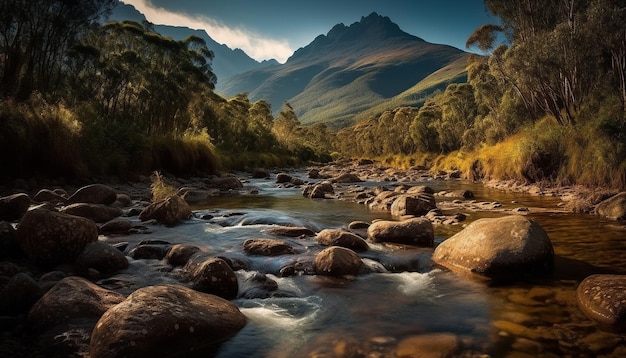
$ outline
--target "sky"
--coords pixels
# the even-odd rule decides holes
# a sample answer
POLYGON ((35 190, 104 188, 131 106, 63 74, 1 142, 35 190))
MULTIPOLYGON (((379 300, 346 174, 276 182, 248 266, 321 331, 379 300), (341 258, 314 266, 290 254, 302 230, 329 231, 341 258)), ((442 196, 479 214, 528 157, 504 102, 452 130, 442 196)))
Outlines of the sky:
POLYGON ((320 34, 326 34, 335 25, 341 23, 348 26, 373 12, 388 17, 404 31, 432 43, 445 44, 466 50, 465 43, 470 34, 482 24, 497 23, 498 19, 491 16, 485 9, 483 0, 311 0, 305 1, 289 0, 120 0, 124 3, 132 5, 146 16, 147 20, 155 24, 182 26, 205 30, 212 39, 233 49, 240 48, 257 61, 275 59, 283 64, 296 50, 309 44, 320 34))

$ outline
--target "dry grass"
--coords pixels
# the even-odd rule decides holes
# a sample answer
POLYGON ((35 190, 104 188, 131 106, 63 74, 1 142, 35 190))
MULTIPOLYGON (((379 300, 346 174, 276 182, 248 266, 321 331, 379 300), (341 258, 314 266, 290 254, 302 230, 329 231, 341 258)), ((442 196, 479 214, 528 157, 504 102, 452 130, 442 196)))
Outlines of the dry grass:
POLYGON ((165 183, 164 179, 161 174, 157 171, 153 172, 153 177, 151 186, 152 198, 153 202, 157 202, 177 194, 178 190, 171 185, 165 183))

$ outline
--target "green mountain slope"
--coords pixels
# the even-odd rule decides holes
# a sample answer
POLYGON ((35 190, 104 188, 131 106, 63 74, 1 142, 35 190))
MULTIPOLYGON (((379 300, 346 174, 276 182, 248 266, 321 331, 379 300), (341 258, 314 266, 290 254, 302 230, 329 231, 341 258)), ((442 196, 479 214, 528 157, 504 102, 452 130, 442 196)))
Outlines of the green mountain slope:
POLYGON ((321 35, 308 45, 296 51, 285 64, 251 71, 234 76, 218 87, 219 92, 227 97, 244 92, 248 93, 251 100, 267 99, 277 112, 286 100, 293 106, 303 124, 324 123, 337 128, 353 124, 356 116, 379 106, 385 107, 385 103, 393 100, 404 105, 419 104, 419 100, 411 103, 411 98, 420 98, 449 82, 459 80, 458 64, 464 63, 467 53, 449 46, 432 44, 404 32, 387 17, 374 13, 349 26, 338 24, 325 35, 321 35))

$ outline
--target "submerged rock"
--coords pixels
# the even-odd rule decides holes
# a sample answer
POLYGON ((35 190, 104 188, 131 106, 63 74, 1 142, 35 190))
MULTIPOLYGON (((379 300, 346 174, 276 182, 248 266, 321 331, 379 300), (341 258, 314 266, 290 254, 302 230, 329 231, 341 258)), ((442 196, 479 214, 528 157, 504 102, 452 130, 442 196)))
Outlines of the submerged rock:
POLYGON ((203 354, 212 356, 211 352, 222 342, 232 337, 246 325, 246 318, 235 305, 219 297, 203 293, 179 285, 161 285, 142 288, 134 292, 125 300, 107 311, 98 322, 92 334, 89 352, 91 358, 112 357, 150 357, 199 356, 203 354))
POLYGON ((582 311, 589 317, 603 324, 620 328, 626 328, 626 275, 597 274, 585 278, 579 285, 577 289, 577 298, 578 304, 582 311))
POLYGON ((372 223, 367 230, 368 237, 371 241, 379 243, 387 242, 426 247, 432 247, 434 244, 434 230, 431 222, 425 218, 414 218, 409 220, 399 221, 387 221, 383 220, 372 223))
POLYGON ((487 218, 476 220, 460 232, 441 243, 435 250, 433 254, 434 262, 449 269, 476 274, 492 280, 506 280, 550 272, 553 268, 554 252, 549 237, 540 225, 533 221, 517 215, 513 215, 500 218, 487 218))

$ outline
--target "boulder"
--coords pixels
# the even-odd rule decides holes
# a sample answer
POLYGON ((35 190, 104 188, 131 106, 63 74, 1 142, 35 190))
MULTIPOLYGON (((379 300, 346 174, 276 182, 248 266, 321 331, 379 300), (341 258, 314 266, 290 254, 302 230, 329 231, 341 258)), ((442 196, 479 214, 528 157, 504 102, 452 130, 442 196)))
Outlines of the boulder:
POLYGON ((595 211, 596 214, 612 219, 617 220, 626 220, 626 192, 621 192, 601 202, 596 206, 595 211))
POLYGON ((174 226, 187 219, 192 215, 191 210, 188 204, 178 195, 173 195, 151 204, 143 210, 139 215, 139 219, 142 221, 152 220, 153 219, 163 224, 170 226, 174 226))
POLYGON ((211 179, 209 183, 207 183, 210 187, 222 190, 237 190, 243 188, 243 184, 237 177, 231 176, 226 176, 222 177, 218 177, 211 179))
POLYGON ((0 221, 6 220, 7 221, 12 221, 19 220, 27 211, 31 204, 31 200, 28 194, 20 193, 7 196, 0 198, 0 221))
POLYGON ((319 183, 313 186, 308 186, 304 191, 304 196, 307 196, 311 198, 317 198, 322 199, 326 198, 326 194, 334 194, 334 189, 331 182, 324 181, 326 182, 319 183))
POLYGON ((553 266, 554 253, 550 239, 541 226, 534 221, 518 215, 513 215, 499 218, 487 218, 476 220, 463 230, 441 243, 435 250, 433 254, 433 261, 440 265, 453 270, 476 274, 482 277, 497 281, 514 279, 525 276, 549 272, 553 266))
POLYGON ((183 268, 182 273, 184 279, 190 281, 193 289, 201 292, 213 294, 230 300, 237 297, 238 289, 238 282, 237 277, 233 270, 223 259, 216 257, 207 257, 207 255, 199 253, 191 257, 183 268))
POLYGON ((370 223, 362 221, 353 221, 348 224, 348 228, 352 230, 366 230, 370 225, 370 223))
POLYGON ((431 210, 436 208, 436 202, 433 194, 423 193, 417 196, 401 195, 394 200, 390 208, 392 216, 398 217, 407 215, 420 216, 426 215, 431 210))
POLYGON ((6 221, 0 221, 0 259, 5 258, 14 258, 23 257, 24 254, 21 248, 17 239, 16 229, 14 228, 12 224, 6 221))
POLYGON ((251 174, 253 178, 260 179, 269 178, 270 176, 270 172, 269 170, 265 168, 261 168, 257 167, 257 168, 252 169, 251 174))
POLYGON ((278 173, 276 177, 276 183, 290 183, 293 177, 285 173, 278 173))
POLYGON ((235 305, 217 296, 201 293, 185 287, 174 285, 160 285, 142 288, 134 292, 125 300, 107 311, 98 322, 92 334, 89 352, 90 358, 115 357, 163 357, 212 356, 211 352, 222 342, 232 337, 246 325, 246 318, 235 305))
POLYGON ((116 235, 127 235, 132 228, 132 224, 129 220, 123 219, 114 219, 105 223, 100 226, 99 231, 102 234, 107 235, 111 234, 116 235))
POLYGON ((77 257, 89 243, 97 241, 98 235, 98 228, 92 220, 67 214, 41 209, 34 209, 25 214, 17 228, 17 239, 24 253, 34 262, 45 265, 53 265, 65 263, 73 263, 77 257))
POLYGON ((426 193, 429 194, 433 194, 435 193, 433 189, 431 187, 422 185, 415 185, 417 186, 413 186, 408 189, 407 188, 406 194, 411 195, 426 193))
POLYGON ((289 237, 313 236, 316 235, 314 231, 308 228, 300 226, 293 227, 287 226, 278 226, 268 229, 266 232, 271 235, 289 237))
POLYGON ((332 179, 333 182, 338 183, 353 183, 362 182, 363 180, 359 178, 356 174, 348 173, 344 173, 332 179))
POLYGON ((125 255, 118 249, 104 242, 96 241, 96 242, 89 243, 77 258, 76 261, 76 265, 83 273, 90 269, 94 269, 101 273, 113 273, 127 268, 129 264, 125 255))
POLYGON ((81 320, 93 320, 93 324, 109 309, 125 299, 124 295, 102 288, 91 282, 83 278, 73 276, 69 276, 59 281, 33 306, 28 315, 28 321, 30 325, 34 330, 39 331, 58 325, 81 320))
POLYGON ((314 262, 314 269, 317 274, 321 275, 338 277, 348 275, 357 275, 361 268, 363 263, 359 256, 352 250, 345 248, 336 246, 332 246, 323 250, 316 255, 314 262))
POLYGON ((16 315, 28 311, 35 302, 43 295, 43 291, 35 280, 29 275, 25 273, 17 273, 0 290, 0 315, 16 315))
POLYGON ((76 191, 73 195, 69 197, 67 201, 69 204, 76 203, 86 203, 99 204, 110 205, 114 203, 117 198, 117 194, 116 190, 109 186, 101 184, 93 184, 86 186, 82 187, 76 191))
POLYGON ((431 222, 425 218, 414 218, 409 220, 399 221, 387 221, 383 220, 372 223, 367 230, 369 240, 379 243, 387 242, 427 247, 432 247, 434 244, 434 229, 431 222))
POLYGON ((208 203, 215 198, 215 196, 219 195, 219 189, 206 190, 200 189, 186 188, 183 192, 179 191, 179 193, 186 202, 191 205, 199 205, 208 203))
POLYGON ((121 193, 117 193, 116 201, 112 204, 110 205, 121 208, 125 208, 129 207, 133 204, 132 200, 128 194, 121 193))
POLYGON ((67 198, 63 196, 58 194, 57 192, 47 189, 42 189, 33 197, 33 201, 40 203, 46 202, 57 203, 65 203, 67 199, 67 198))
POLYGON ((189 260, 193 255, 200 251, 200 248, 192 245, 184 244, 176 244, 168 251, 165 257, 167 263, 173 266, 184 266, 189 260))
POLYGON ((395 200, 397 196, 402 194, 396 192, 387 190, 383 190, 374 197, 367 202, 368 207, 373 210, 390 210, 391 206, 395 200))
POLYGON ((129 251, 128 256, 129 256, 136 260, 142 259, 145 260, 161 260, 165 258, 172 246, 172 244, 166 241, 158 240, 147 240, 139 243, 129 251))
POLYGON ((458 355, 461 345, 459 338, 451 333, 434 333, 407 337, 399 342, 396 349, 395 356, 400 357, 416 357, 425 358, 454 357, 458 355))
POLYGON ((123 211, 119 208, 102 204, 80 203, 74 203, 62 208, 60 211, 68 214, 87 218, 99 223, 103 223, 123 215, 123 211))
POLYGON ((577 300, 579 306, 586 316, 602 324, 616 328, 622 329, 626 328, 626 275, 600 274, 595 274, 584 279, 579 285, 577 289, 577 300))
POLYGON ((367 251, 369 247, 366 241, 359 236, 351 232, 345 230, 335 229, 324 229, 317 234, 317 241, 320 245, 329 246, 338 246, 350 249, 357 252, 367 251))
POLYGON ((246 240, 243 244, 243 249, 245 253, 249 255, 270 256, 277 256, 296 253, 296 251, 290 244, 282 240, 274 239, 258 238, 260 239, 250 239, 246 240))

